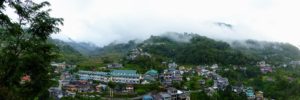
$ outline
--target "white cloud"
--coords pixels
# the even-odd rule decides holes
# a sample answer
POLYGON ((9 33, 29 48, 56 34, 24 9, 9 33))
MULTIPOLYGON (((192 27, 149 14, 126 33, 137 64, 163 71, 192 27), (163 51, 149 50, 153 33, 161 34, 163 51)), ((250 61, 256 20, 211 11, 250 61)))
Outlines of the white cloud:
MULTIPOLYGON (((96 43, 101 46, 109 43, 113 41, 125 41, 138 38, 143 40, 152 34, 155 35, 168 31, 181 32, 191 32, 219 39, 254 39, 274 41, 289 42, 296 45, 300 44, 298 24, 300 23, 300 15, 298 9, 300 9, 299 2, 298 0, 48 0, 52 4, 51 8, 53 9, 52 15, 59 17, 63 17, 65 20, 65 25, 61 27, 62 31, 61 34, 68 36, 77 41, 86 41, 96 43), (223 29, 215 26, 211 23, 220 21, 234 25, 234 31, 223 29)), ((53 37, 61 37, 59 34, 53 37)))

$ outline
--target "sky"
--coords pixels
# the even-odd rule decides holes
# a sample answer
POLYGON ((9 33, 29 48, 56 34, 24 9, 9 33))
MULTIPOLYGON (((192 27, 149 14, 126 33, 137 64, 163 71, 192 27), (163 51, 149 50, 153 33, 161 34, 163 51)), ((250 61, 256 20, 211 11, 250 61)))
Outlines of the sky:
POLYGON ((112 42, 125 42, 134 39, 142 40, 147 38, 152 35, 159 35, 166 32, 182 32, 195 33, 212 38, 222 40, 235 40, 252 39, 268 41, 272 41, 287 42, 299 46, 300 44, 300 29, 299 25, 300 21, 300 1, 298 0, 48 0, 51 4, 50 8, 52 9, 51 15, 55 17, 60 17, 64 18, 64 25, 60 27, 62 31, 58 34, 51 36, 53 37, 67 40, 68 37, 75 41, 88 42, 94 43, 99 46, 103 46, 112 42), (216 25, 217 22, 221 22, 234 26, 231 28, 216 25))

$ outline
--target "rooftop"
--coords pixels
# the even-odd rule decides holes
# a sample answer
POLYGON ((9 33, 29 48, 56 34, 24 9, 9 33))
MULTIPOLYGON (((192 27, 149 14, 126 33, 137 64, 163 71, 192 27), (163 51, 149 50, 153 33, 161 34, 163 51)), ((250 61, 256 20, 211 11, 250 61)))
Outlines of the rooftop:
POLYGON ((113 76, 119 76, 132 77, 139 77, 139 76, 136 72, 136 70, 113 70, 110 74, 113 76))
POLYGON ((92 74, 96 75, 105 76, 109 74, 106 72, 102 72, 90 71, 86 71, 80 70, 79 73, 82 74, 92 74))
POLYGON ((248 87, 246 90, 246 95, 249 96, 254 96, 253 88, 252 87, 248 87))
POLYGON ((138 71, 134 70, 114 70, 110 72, 104 72, 90 71, 85 71, 81 70, 77 73, 82 74, 96 75, 99 76, 109 76, 109 75, 113 76, 117 76, 132 77, 139 77, 139 74, 135 73, 138 71))
POLYGON ((158 75, 158 71, 152 69, 152 70, 147 71, 145 74, 154 75, 158 75))
POLYGON ((171 96, 167 93, 160 93, 160 95, 164 98, 170 98, 171 96))
POLYGON ((132 74, 136 74, 136 70, 114 70, 110 73, 119 73, 132 74))
POLYGON ((148 100, 152 100, 153 98, 153 97, 149 95, 145 95, 144 97, 143 95, 143 99, 148 100))

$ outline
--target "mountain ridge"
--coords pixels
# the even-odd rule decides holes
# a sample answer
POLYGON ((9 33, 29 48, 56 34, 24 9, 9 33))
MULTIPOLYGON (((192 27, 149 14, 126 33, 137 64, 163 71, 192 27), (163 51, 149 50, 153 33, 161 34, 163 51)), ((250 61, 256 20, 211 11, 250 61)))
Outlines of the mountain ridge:
POLYGON ((182 33, 171 32, 161 35, 157 36, 153 36, 141 42, 137 42, 133 40, 126 43, 112 43, 103 47, 99 47, 94 44, 90 43, 75 42, 64 42, 68 45, 85 56, 103 57, 105 56, 116 55, 120 60, 128 55, 129 51, 135 48, 141 48, 150 53, 156 55, 163 56, 163 58, 177 60, 178 62, 187 63, 197 64, 206 63, 220 63, 226 64, 233 63, 238 64, 249 63, 254 63, 260 60, 264 60, 276 62, 287 62, 291 60, 298 60, 300 57, 300 53, 299 49, 295 46, 288 43, 274 42, 261 41, 253 40, 236 40, 231 42, 213 39, 193 33, 182 33), (236 60, 241 62, 235 62, 231 60, 236 60), (196 61, 192 58, 197 59, 196 61), (231 59, 227 61, 226 59, 231 59), (240 60, 243 59, 244 61, 240 60))

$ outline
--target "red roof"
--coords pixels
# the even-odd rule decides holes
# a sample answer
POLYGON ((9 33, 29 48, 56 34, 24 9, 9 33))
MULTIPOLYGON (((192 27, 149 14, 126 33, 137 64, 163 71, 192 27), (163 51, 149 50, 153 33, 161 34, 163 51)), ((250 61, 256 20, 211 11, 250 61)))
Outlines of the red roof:
POLYGON ((23 81, 30 81, 31 79, 29 75, 25 75, 21 78, 22 80, 23 81))

